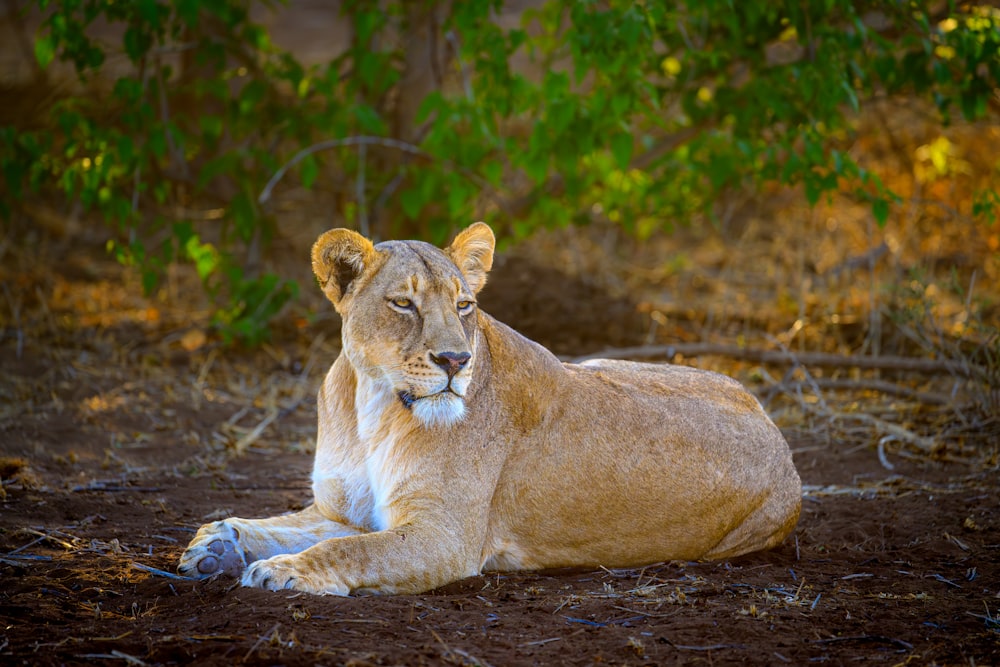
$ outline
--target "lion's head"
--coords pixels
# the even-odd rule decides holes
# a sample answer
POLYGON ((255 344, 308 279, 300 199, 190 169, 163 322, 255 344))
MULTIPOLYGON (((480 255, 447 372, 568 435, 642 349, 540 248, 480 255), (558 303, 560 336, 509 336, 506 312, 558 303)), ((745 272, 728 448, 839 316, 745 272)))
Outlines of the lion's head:
POLYGON ((493 260, 494 235, 486 224, 477 222, 459 234, 445 251, 420 241, 392 241, 374 245, 358 233, 342 228, 323 233, 312 248, 312 267, 323 290, 343 319, 343 352, 357 371, 389 391, 426 426, 451 425, 461 420, 465 412, 465 400, 476 361, 476 295, 484 285, 493 260))

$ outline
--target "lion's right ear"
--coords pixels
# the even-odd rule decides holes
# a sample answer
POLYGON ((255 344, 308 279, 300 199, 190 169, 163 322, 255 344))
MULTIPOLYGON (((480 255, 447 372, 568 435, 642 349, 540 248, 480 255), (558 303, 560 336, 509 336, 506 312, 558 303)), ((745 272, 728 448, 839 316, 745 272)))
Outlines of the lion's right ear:
POLYGON ((335 229, 323 233, 314 244, 311 253, 313 270, 324 292, 328 298, 339 311, 340 303, 354 282, 372 266, 376 253, 373 244, 363 236, 351 230, 345 229, 335 229))

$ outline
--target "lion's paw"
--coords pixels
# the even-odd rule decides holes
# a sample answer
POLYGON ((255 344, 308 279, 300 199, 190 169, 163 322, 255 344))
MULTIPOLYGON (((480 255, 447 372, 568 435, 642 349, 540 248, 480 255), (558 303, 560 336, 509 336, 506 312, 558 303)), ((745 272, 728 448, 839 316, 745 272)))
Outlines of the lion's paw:
POLYGON ((238 578, 252 560, 239 542, 239 530, 225 520, 202 526, 181 557, 178 567, 178 572, 183 575, 195 578, 206 578, 222 573, 238 578))
POLYGON ((274 591, 285 590, 294 590, 317 594, 327 594, 348 595, 349 591, 345 587, 328 585, 319 582, 317 578, 301 569, 296 554, 276 555, 268 559, 254 562, 244 571, 241 581, 242 586, 260 588, 274 591))

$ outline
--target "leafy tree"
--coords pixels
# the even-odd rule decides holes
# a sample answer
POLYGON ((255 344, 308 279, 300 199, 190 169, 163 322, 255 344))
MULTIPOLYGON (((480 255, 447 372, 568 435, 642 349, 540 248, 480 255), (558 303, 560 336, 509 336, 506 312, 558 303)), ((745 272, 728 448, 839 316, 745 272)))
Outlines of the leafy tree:
MULTIPOLYGON (((971 4, 834 0, 805 0, 762 3, 725 0, 548 2, 523 12, 520 28, 504 29, 496 19, 502 1, 386 2, 346 0, 342 17, 352 26, 350 43, 329 63, 307 68, 250 19, 248 0, 37 0, 47 17, 35 41, 35 56, 42 69, 57 60, 72 63, 80 79, 98 86, 111 49, 89 36, 98 18, 123 27, 120 48, 132 69, 112 82, 109 94, 72 96, 51 107, 40 129, 14 125, 0 129, 0 165, 5 175, 2 202, 15 202, 55 191, 85 204, 121 230, 108 245, 122 261, 140 266, 147 289, 154 288, 166 264, 190 260, 220 305, 216 320, 224 334, 253 341, 266 334, 266 323, 296 291, 295 285, 258 271, 260 249, 274 231, 272 207, 290 173, 308 187, 335 189, 344 205, 338 221, 377 237, 408 233, 439 241, 472 218, 485 218, 514 235, 602 216, 640 235, 711 211, 720 191, 775 183, 800 185, 812 205, 828 193, 845 192, 868 200, 877 221, 884 224, 896 196, 841 148, 849 117, 875 97, 901 95, 932 100, 946 123, 955 113, 972 120, 990 114, 1000 73, 1000 10, 971 4), (219 199, 220 220, 196 220, 169 213, 185 202, 219 199)), ((989 193, 976 197, 975 215, 994 216, 998 199, 989 193)))

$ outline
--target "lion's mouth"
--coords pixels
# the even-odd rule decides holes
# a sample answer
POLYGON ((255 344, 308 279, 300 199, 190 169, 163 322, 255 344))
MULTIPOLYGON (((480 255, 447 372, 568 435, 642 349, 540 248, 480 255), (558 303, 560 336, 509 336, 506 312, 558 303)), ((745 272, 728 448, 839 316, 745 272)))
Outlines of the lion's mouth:
POLYGON ((417 401, 451 394, 459 398, 464 398, 452 389, 449 383, 449 386, 438 392, 421 396, 415 396, 410 392, 404 389, 396 393, 403 406, 408 410, 412 410, 413 406, 417 401))
POLYGON ((407 391, 403 390, 398 392, 397 395, 404 407, 409 410, 412 409, 413 404, 418 400, 414 395, 407 391))

